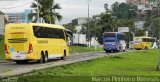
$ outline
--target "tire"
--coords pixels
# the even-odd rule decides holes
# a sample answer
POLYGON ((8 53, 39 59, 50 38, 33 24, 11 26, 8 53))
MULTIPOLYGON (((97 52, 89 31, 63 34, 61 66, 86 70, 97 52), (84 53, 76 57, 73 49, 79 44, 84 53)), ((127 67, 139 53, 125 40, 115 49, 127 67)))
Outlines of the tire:
POLYGON ((118 51, 115 50, 112 52, 116 53, 118 51))
POLYGON ((117 52, 121 52, 121 48, 120 47, 117 51, 117 52))
POLYGON ((112 51, 106 50, 105 51, 106 53, 110 53, 112 51))
POLYGON ((61 57, 62 60, 66 60, 66 51, 64 51, 64 53, 63 57, 61 57))
POLYGON ((145 46, 145 50, 148 50, 147 46, 146 48, 145 46))
POLYGON ((39 63, 45 63, 45 57, 43 53, 41 53, 41 56, 38 62, 39 63))
POLYGON ((45 52, 44 62, 45 64, 48 60, 48 52, 45 52))

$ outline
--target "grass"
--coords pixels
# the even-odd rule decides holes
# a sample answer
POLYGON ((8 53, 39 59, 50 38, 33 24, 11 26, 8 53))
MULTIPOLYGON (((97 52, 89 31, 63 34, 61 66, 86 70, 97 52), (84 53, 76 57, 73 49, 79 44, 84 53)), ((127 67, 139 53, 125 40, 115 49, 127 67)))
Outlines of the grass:
MULTIPOLYGON (((133 53, 134 52, 122 53, 122 54, 107 56, 109 57, 100 58, 93 60, 82 62, 74 64, 57 67, 47 69, 39 71, 35 71, 28 77, 37 77, 38 80, 38 77, 44 77, 40 79, 42 80, 45 80, 47 82, 52 82, 48 79, 49 80, 45 79, 50 76, 52 76, 52 80, 54 76, 60 76, 58 77, 65 76, 160 76, 160 72, 158 71, 156 71, 158 59, 158 50, 149 50, 147 51, 137 51, 133 53)), ((29 80, 32 82, 32 79, 28 78, 25 78, 25 80, 29 80)))
MULTIPOLYGON (((93 47, 89 47, 91 48, 87 47, 77 46, 70 46, 69 49, 70 49, 70 53, 78 53, 91 52, 95 51, 95 48, 93 47)), ((103 51, 103 49, 101 48, 97 48, 96 51, 103 51)))

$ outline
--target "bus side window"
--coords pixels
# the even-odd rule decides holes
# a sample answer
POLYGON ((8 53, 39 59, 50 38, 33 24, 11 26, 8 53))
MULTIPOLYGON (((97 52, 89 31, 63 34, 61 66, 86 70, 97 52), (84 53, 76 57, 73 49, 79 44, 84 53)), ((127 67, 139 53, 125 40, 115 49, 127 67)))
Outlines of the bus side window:
POLYGON ((61 29, 59 29, 59 31, 60 39, 64 39, 65 41, 64 31, 61 29))

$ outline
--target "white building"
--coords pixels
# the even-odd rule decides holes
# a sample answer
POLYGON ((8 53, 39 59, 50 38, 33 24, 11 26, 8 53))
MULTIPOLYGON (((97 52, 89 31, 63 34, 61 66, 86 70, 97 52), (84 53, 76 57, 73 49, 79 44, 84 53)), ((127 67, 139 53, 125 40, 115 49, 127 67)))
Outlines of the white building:
POLYGON ((0 10, 0 35, 4 35, 5 22, 7 16, 2 12, 0 10))
POLYGON ((135 27, 140 29, 144 29, 143 28, 145 21, 138 21, 136 22, 135 23, 135 27))
POLYGON ((78 25, 86 24, 87 22, 92 20, 92 18, 87 19, 89 18, 87 17, 80 17, 78 18, 77 18, 73 20, 72 21, 73 24, 78 25))

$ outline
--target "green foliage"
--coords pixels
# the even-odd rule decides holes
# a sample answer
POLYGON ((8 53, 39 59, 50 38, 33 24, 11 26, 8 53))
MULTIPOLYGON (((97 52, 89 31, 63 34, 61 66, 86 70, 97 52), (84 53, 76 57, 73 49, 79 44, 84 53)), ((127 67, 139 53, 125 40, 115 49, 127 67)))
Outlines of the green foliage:
MULTIPOLYGON (((69 65, 59 66, 61 67, 56 67, 44 70, 38 71, 33 72, 29 77, 36 77, 34 76, 41 77, 45 77, 45 78, 40 79, 43 80, 50 77, 46 77, 46 76, 53 76, 51 77, 60 76, 58 77, 65 76, 102 76, 159 76, 160 74, 158 71, 155 71, 157 66, 158 58, 157 60, 158 54, 158 50, 149 50, 147 51, 135 51, 134 53, 132 52, 123 53, 115 55, 111 55, 103 58, 100 58, 93 60, 86 61, 69 65)), ((23 78, 30 81, 32 81, 33 78, 23 78)), ((48 79, 47 82, 51 80, 49 79, 48 79)), ((39 79, 38 77, 37 80, 39 79)))
POLYGON ((120 19, 132 19, 136 18, 137 14, 136 12, 138 9, 139 8, 135 5, 124 3, 115 2, 112 6, 113 16, 115 16, 120 19))
POLYGON ((136 29, 135 34, 135 36, 145 36, 145 31, 141 29, 136 29))
POLYGON ((103 12, 100 16, 101 21, 100 19, 99 23, 101 26, 101 31, 104 32, 113 32, 114 31, 115 23, 114 25, 115 22, 113 17, 112 19, 112 14, 108 13, 104 13, 103 15, 103 12))
MULTIPOLYGON (((69 49, 71 54, 74 53, 79 53, 90 52, 94 52, 95 50, 95 48, 93 47, 89 47, 91 48, 87 47, 75 46, 69 46, 69 49)), ((103 49, 101 48, 97 48, 96 52, 97 51, 103 51, 103 49)))
MULTIPOLYGON (((54 0, 38 0, 39 13, 39 17, 44 20, 45 23, 50 23, 54 24, 56 20, 60 20, 59 21, 63 18, 62 17, 58 12, 56 12, 57 9, 61 9, 61 8, 59 4, 54 2, 54 0)), ((37 9, 37 4, 35 3, 33 3, 31 7, 34 8, 35 8, 36 13, 31 13, 29 16, 29 17, 32 21, 32 18, 34 23, 37 22, 38 17, 37 19, 37 12, 38 14, 37 9), (33 19, 34 18, 36 19, 33 19)), ((36 1, 37 1, 37 0, 34 0, 36 1)))
POLYGON ((160 17, 151 17, 149 18, 148 18, 144 25, 144 30, 149 31, 149 36, 159 38, 160 32, 159 34, 160 28, 160 17))
POLYGON ((77 32, 76 27, 74 24, 71 23, 63 25, 66 29, 70 30, 74 33, 77 32))
POLYGON ((89 27, 91 28, 89 28, 88 27, 88 23, 84 24, 83 25, 81 30, 80 33, 88 35, 87 36, 87 40, 89 40, 89 30, 90 29, 90 39, 95 36, 99 37, 98 36, 98 35, 101 30, 101 29, 100 25, 98 25, 96 20, 93 20, 89 22, 89 27))
MULTIPOLYGON (((120 19, 118 20, 117 21, 117 25, 116 23, 117 27, 128 27, 129 27, 129 28, 131 32, 135 32, 135 27, 134 20, 124 19, 120 19)), ((117 29, 118 32, 118 28, 117 29)))

